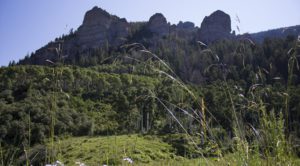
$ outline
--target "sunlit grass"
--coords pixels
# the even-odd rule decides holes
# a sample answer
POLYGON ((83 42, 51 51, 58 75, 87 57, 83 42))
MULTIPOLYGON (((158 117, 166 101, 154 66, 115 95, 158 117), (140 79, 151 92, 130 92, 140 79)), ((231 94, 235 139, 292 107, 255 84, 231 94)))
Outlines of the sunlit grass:
POLYGON ((66 164, 72 164, 75 162, 82 162, 89 165, 101 164, 116 165, 124 163, 123 159, 128 157, 128 158, 132 159, 134 163, 148 163, 154 161, 166 160, 170 160, 176 158, 176 156, 173 152, 172 146, 155 137, 150 136, 126 135, 120 136, 112 136, 90 137, 74 137, 62 140, 61 142, 62 156, 61 160, 66 164))
MULTIPOLYGON (((212 157, 208 157, 204 158, 202 157, 191 159, 181 156, 176 155, 174 150, 171 145, 164 142, 159 137, 155 136, 127 135, 121 135, 119 136, 84 137, 72 137, 61 140, 61 144, 62 152, 60 161, 67 165, 73 165, 77 162, 84 163, 87 165, 130 165, 129 163, 123 160, 123 159, 128 157, 133 160, 133 165, 148 165, 152 166, 156 165, 171 166, 183 165, 187 166, 202 165, 218 165, 223 166, 234 165, 243 165, 244 161, 238 152, 225 154, 222 158, 212 157)), ((273 163, 267 162, 275 159, 273 158, 265 159, 255 155, 250 155, 248 161, 248 165, 269 165, 273 163)), ((294 157, 291 161, 291 165, 300 165, 300 159, 294 157)))

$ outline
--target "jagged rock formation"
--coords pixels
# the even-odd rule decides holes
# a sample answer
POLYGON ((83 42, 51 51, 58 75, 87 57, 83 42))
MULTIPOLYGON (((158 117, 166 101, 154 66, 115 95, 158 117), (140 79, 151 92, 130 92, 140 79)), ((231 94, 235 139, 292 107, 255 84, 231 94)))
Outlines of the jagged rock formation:
POLYGON ((78 44, 83 48, 92 48, 99 47, 105 44, 105 42, 108 42, 109 44, 114 46, 119 45, 125 42, 125 38, 129 35, 129 29, 130 31, 129 25, 126 20, 127 19, 121 19, 115 16, 112 16, 104 10, 100 8, 96 7, 93 8, 93 9, 87 12, 84 18, 83 24, 79 27, 78 32, 78 44))
MULTIPOLYGON (((126 19, 111 15, 103 9, 95 7, 86 13, 82 24, 76 32, 64 37, 63 39, 63 43, 61 43, 63 49, 63 53, 71 62, 76 54, 84 52, 84 50, 96 48, 100 48, 107 45, 114 47, 117 47, 122 44, 125 43, 130 32, 130 28, 129 24, 126 19)), ((55 42, 51 42, 45 46, 39 49, 29 58, 28 57, 20 61, 20 64, 47 64, 46 60, 48 59, 54 61, 58 58, 56 51, 53 51, 53 48, 57 48, 59 44, 56 40, 55 42)))
POLYGON ((206 43, 210 43, 219 39, 229 38, 232 36, 231 33, 231 21, 230 16, 222 11, 218 10, 214 12, 209 16, 206 16, 201 24, 200 31, 199 29, 198 36, 199 40, 206 43))
POLYGON ((151 32, 155 34, 160 36, 164 36, 169 34, 169 26, 170 26, 167 22, 166 18, 160 13, 157 13, 152 16, 151 16, 147 25, 147 29, 151 32))

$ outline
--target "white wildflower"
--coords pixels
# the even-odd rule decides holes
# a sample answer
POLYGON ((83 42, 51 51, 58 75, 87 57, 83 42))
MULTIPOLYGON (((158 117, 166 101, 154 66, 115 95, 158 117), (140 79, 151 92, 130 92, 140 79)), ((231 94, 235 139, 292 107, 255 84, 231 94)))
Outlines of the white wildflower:
POLYGON ((65 165, 61 162, 57 160, 54 164, 47 164, 44 166, 63 166, 65 165))
POLYGON ((237 95, 241 97, 244 98, 244 95, 242 94, 237 95))
POLYGON ((65 165, 61 162, 57 160, 56 163, 56 165, 64 166, 65 165))
POLYGON ((76 165, 83 166, 87 166, 85 164, 77 161, 78 162, 75 162, 76 165))
POLYGON ((122 160, 126 161, 131 164, 133 163, 133 160, 127 157, 122 160))
POLYGON ((279 146, 280 142, 281 141, 277 141, 276 146, 277 148, 279 146))

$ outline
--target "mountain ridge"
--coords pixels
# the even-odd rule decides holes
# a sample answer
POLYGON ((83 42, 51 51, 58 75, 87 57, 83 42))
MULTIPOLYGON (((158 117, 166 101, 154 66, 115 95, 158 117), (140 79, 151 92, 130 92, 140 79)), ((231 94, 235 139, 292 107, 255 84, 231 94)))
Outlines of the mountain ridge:
MULTIPOLYGON (((106 10, 100 8, 96 6, 87 12, 84 17, 83 22, 76 31, 69 34, 63 37, 63 52, 62 53, 72 60, 79 54, 86 52, 86 50, 95 49, 106 47, 117 49, 123 44, 134 43, 138 42, 144 44, 148 44, 143 41, 147 40, 151 45, 157 45, 155 42, 160 39, 170 36, 175 36, 183 40, 194 43, 198 41, 208 44, 225 39, 233 39, 248 38, 260 44, 266 37, 276 37, 280 38, 285 37, 288 35, 294 35, 296 36, 300 34, 300 25, 292 27, 296 30, 294 31, 290 31, 291 28, 284 28, 289 30, 284 33, 280 33, 283 29, 283 28, 250 34, 235 35, 235 31, 232 31, 231 26, 231 19, 229 15, 222 11, 218 10, 205 17, 199 27, 195 26, 195 24, 191 22, 183 22, 181 21, 177 24, 170 24, 162 13, 157 13, 150 17, 148 21, 140 23, 136 22, 129 22, 124 18, 109 14, 106 10)), ((19 64, 35 64, 44 65, 48 63, 45 60, 49 59, 53 61, 57 58, 56 52, 48 48, 57 48, 59 44, 57 41, 62 41, 62 40, 56 40, 37 50, 31 55, 19 61, 19 64)))

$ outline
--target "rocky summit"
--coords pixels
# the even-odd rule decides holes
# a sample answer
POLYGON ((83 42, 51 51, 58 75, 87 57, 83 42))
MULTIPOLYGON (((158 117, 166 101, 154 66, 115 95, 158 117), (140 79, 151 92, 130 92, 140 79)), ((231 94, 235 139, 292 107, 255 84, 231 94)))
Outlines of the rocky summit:
POLYGON ((206 16, 201 24, 201 27, 198 34, 199 40, 200 40, 206 43, 209 43, 214 41, 220 39, 228 38, 232 36, 231 33, 231 21, 230 16, 222 11, 218 10, 214 12, 209 16, 206 16))
POLYGON ((83 49, 86 48, 94 48, 102 46, 105 42, 109 42, 112 45, 119 45, 123 43, 124 43, 124 39, 129 35, 129 25, 126 20, 127 19, 121 19, 115 16, 112 16, 104 10, 100 8, 96 7, 94 7, 94 8, 86 13, 84 19, 83 24, 79 27, 78 32, 78 43, 83 49))
POLYGON ((169 23, 168 25, 166 18, 162 15, 164 14, 158 13, 154 14, 154 15, 150 17, 147 27, 149 31, 160 36, 164 36, 169 34, 169 23))

